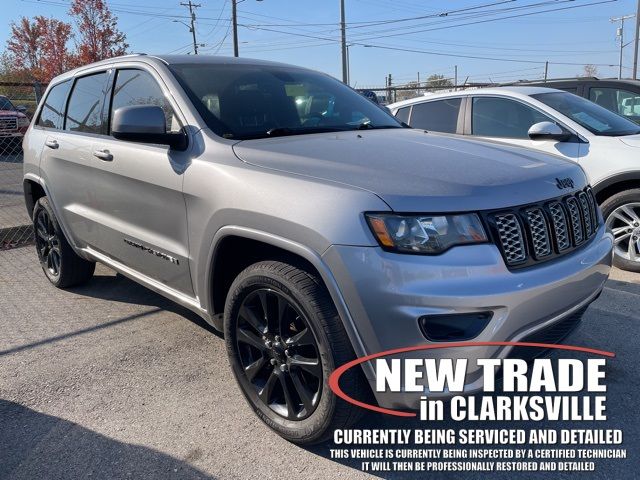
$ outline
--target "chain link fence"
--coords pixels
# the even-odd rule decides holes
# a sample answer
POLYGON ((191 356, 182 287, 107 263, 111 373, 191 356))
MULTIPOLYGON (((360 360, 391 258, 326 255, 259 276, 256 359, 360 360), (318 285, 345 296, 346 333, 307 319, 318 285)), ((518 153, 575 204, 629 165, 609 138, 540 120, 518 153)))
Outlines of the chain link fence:
POLYGON ((451 84, 443 85, 429 85, 425 83, 421 84, 413 83, 415 84, 402 84, 382 87, 380 86, 359 86, 355 89, 372 100, 375 95, 375 101, 382 105, 387 105, 404 100, 434 93, 440 93, 452 91, 480 88, 492 85, 484 83, 468 83, 456 86, 451 84))
POLYGON ((34 241, 33 231, 30 220, 25 207, 22 184, 23 162, 22 138, 35 111, 45 86, 37 83, 0 82, 0 250, 28 244, 34 241))

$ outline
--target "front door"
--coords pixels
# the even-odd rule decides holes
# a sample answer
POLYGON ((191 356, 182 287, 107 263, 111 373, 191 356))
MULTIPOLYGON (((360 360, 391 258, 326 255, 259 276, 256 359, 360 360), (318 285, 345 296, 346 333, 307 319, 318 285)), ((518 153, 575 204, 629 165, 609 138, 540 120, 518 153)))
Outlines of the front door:
MULTIPOLYGON (((117 140, 109 135, 96 140, 91 147, 95 169, 95 194, 100 210, 100 233, 96 243, 97 249, 121 263, 181 293, 192 295, 193 291, 188 262, 189 251, 188 244, 186 207, 182 192, 183 174, 189 160, 188 151, 180 152, 170 150, 167 146, 135 143, 117 140)), ((113 117, 113 112, 118 108, 131 105, 158 105, 164 109, 167 121, 167 131, 180 131, 182 124, 163 89, 160 81, 150 71, 142 69, 120 69, 116 71, 107 122, 113 117)))
POLYGON ((478 96, 471 99, 470 127, 470 135, 487 138, 492 140, 525 147, 557 155, 576 162, 580 159, 582 143, 569 141, 563 142, 552 140, 531 140, 528 135, 529 128, 536 123, 548 121, 548 122, 559 123, 544 113, 522 102, 504 97, 478 96))

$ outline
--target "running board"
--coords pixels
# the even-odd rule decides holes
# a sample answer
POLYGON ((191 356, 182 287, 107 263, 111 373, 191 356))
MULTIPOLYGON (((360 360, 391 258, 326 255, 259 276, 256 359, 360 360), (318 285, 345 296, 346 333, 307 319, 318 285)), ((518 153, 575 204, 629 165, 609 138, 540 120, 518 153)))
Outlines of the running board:
POLYGON ((192 311, 202 317, 207 323, 216 326, 211 317, 201 306, 197 298, 190 297, 147 276, 89 247, 80 250, 86 254, 86 256, 111 268, 117 272, 161 295, 192 311))

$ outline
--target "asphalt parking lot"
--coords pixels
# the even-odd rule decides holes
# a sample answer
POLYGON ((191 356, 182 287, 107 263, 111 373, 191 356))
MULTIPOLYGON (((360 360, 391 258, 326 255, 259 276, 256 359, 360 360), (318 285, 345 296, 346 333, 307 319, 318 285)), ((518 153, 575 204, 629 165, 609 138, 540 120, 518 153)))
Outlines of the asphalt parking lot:
MULTIPOLYGON (((234 382, 227 364, 223 340, 195 315, 102 266, 89 285, 69 291, 60 291, 49 285, 39 267, 33 247, 0 251, 0 479, 135 478, 367 478, 351 460, 330 460, 330 443, 306 449, 290 444, 269 431, 250 411, 234 382)), ((567 342, 616 352, 617 356, 608 366, 608 421, 599 428, 623 428, 629 459, 622 461, 599 461, 595 478, 637 478, 640 446, 640 406, 638 364, 640 345, 637 339, 640 325, 640 275, 615 271, 602 296, 589 308, 582 326, 567 342)), ((412 421, 374 415, 365 418, 360 427, 426 428, 412 421)), ((384 478, 418 478, 416 474, 379 474, 384 478)), ((537 428, 570 426, 536 424, 537 428)), ((487 474, 472 474, 468 478, 484 478, 487 474)), ((565 478, 555 473, 544 478, 565 478)))

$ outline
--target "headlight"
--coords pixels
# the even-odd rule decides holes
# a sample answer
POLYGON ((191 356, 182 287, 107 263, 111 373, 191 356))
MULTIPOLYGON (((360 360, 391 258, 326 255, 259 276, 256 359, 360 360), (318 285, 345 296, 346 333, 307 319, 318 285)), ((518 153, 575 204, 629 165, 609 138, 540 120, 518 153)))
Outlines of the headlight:
POLYGON ((19 117, 17 120, 17 124, 19 128, 24 127, 28 127, 30 123, 30 120, 26 117, 19 117))
POLYGON ((487 241, 487 236, 477 214, 447 215, 403 215, 370 213, 365 215, 375 237, 376 237, 382 247, 388 250, 405 253, 436 254, 443 252, 453 246, 474 243, 482 243, 487 241))

